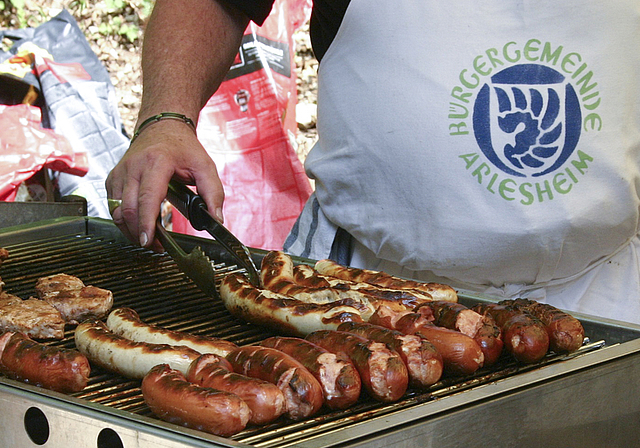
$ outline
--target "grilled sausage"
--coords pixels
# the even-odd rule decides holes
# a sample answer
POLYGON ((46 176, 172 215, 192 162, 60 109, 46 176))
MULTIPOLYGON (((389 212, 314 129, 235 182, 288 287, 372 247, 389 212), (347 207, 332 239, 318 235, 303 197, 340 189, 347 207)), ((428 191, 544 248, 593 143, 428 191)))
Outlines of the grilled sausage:
POLYGON ((11 378, 58 392, 69 393, 80 391, 86 387, 91 370, 89 362, 86 357, 76 350, 55 347, 36 342, 21 333, 7 332, 0 336, 0 372, 11 378))
POLYGON ((339 357, 335 354, 309 341, 303 339, 290 337, 273 337, 262 341, 260 345, 277 349, 291 356, 301 362, 314 376, 322 387, 325 405, 330 409, 345 409, 351 406, 358 400, 361 390, 361 380, 358 372, 355 367, 348 359, 339 357))
POLYGON ((367 322, 376 325, 395 330, 397 321, 405 315, 414 313, 412 310, 408 310, 403 307, 394 305, 384 304, 378 307, 374 313, 370 317, 367 322))
POLYGON ((456 302, 458 299, 456 291, 447 285, 436 283, 426 283, 399 278, 380 271, 361 269, 343 266, 331 260, 319 260, 315 265, 315 269, 322 274, 339 278, 346 280, 367 283, 385 288, 396 289, 416 290, 431 296, 433 300, 443 300, 456 302))
POLYGON ((533 363, 542 359, 548 351, 549 345, 549 337, 545 328, 540 320, 510 305, 501 305, 493 303, 483 303, 473 307, 474 310, 481 314, 488 314, 492 316, 497 324, 501 329, 505 349, 510 353, 519 361, 526 363, 533 363))
POLYGON ((458 331, 436 326, 419 313, 409 313, 398 319, 395 325, 395 329, 406 334, 414 334, 423 337, 431 343, 442 356, 445 372, 456 375, 467 375, 475 372, 484 364, 484 355, 478 343, 472 338, 458 331))
POLYGON ((292 296, 305 302, 316 303, 322 303, 333 302, 340 299, 336 291, 329 286, 320 285, 312 287, 305 285, 299 285, 295 282, 293 272, 293 262, 291 258, 283 252, 279 251, 271 251, 266 254, 261 263, 260 278, 264 288, 273 292, 292 296))
POLYGON ((257 346, 246 346, 237 348, 226 356, 232 365, 235 372, 266 381, 276 385, 284 394, 288 417, 294 420, 304 419, 317 413, 323 405, 323 399, 322 388, 314 376, 298 361, 286 354, 273 348, 257 346))
POLYGON ((271 328, 279 332, 295 336, 302 336, 319 329, 335 329, 341 323, 347 321, 363 321, 358 309, 342 302, 321 304, 313 303, 306 303, 296 299, 269 291, 255 288, 242 274, 227 274, 223 279, 220 286, 220 296, 229 312, 235 316, 255 324, 271 328))
POLYGON ((289 256, 280 251, 270 251, 263 259, 261 269, 261 281, 266 289, 273 292, 286 295, 306 303, 327 304, 346 304, 357 308, 362 318, 366 321, 380 304, 388 301, 412 307, 424 300, 431 300, 431 296, 420 294, 411 293, 401 290, 390 290, 363 283, 350 282, 335 278, 326 278, 324 283, 322 276, 311 268, 302 271, 298 267, 298 275, 294 274, 293 260, 289 256), (304 272, 313 278, 301 277, 300 272, 304 272), (296 278, 302 281, 297 283, 296 278))
POLYGON ((364 388, 374 399, 385 402, 393 402, 402 397, 406 391, 409 379, 406 367, 399 354, 388 348, 385 344, 373 341, 357 335, 342 331, 320 330, 307 335, 306 339, 342 357, 347 357, 357 367, 364 388))
POLYGON ((140 319, 138 315, 133 309, 127 308, 119 308, 112 311, 109 315, 106 322, 108 328, 116 334, 137 342, 144 342, 156 344, 166 344, 176 346, 186 346, 202 354, 212 353, 223 357, 237 347, 237 345, 227 340, 193 335, 183 332, 175 331, 147 324, 140 319))
POLYGON ((434 384, 440 379, 443 371, 443 361, 441 356, 430 342, 416 335, 406 335, 398 331, 367 323, 346 322, 337 327, 339 331, 346 331, 385 344, 398 353, 406 365, 409 377, 409 383, 412 387, 425 388, 434 384))
POLYGON ((235 394, 245 401, 251 410, 251 416, 250 423, 260 425, 270 423, 282 415, 286 410, 284 395, 280 389, 272 383, 233 372, 233 367, 227 359, 214 354, 205 354, 196 359, 190 366, 186 375, 187 380, 200 386, 219 390, 235 394))
POLYGON ((173 346, 165 344, 153 344, 141 342, 135 342, 117 335, 109 330, 102 321, 87 321, 77 326, 74 334, 76 347, 92 362, 104 368, 131 378, 142 379, 154 365, 166 363, 172 368, 185 374, 191 363, 201 354, 185 346, 173 346))
POLYGON ((503 301, 498 303, 506 305, 510 304, 531 314, 543 323, 547 331, 549 337, 551 350, 558 353, 569 353, 578 350, 582 345, 584 341, 584 329, 579 320, 565 312, 551 305, 541 303, 527 299, 517 299, 512 301, 503 301))
POLYGON ((484 366, 490 366, 496 363, 503 352, 504 344, 502 337, 502 331, 491 315, 488 314, 483 317, 482 325, 477 331, 473 338, 479 344, 484 356, 484 366))
POLYGON ((432 318, 435 325, 459 331, 464 334, 473 338, 479 345, 484 355, 484 361, 483 366, 489 366, 495 363, 501 354, 504 345, 501 336, 501 332, 494 320, 490 315, 482 315, 459 303, 443 301, 434 301, 422 304, 415 309, 416 312, 424 314, 430 321, 432 318))
POLYGON ((251 411, 246 403, 236 395, 229 393, 199 386, 187 381, 184 375, 180 372, 171 368, 166 364, 160 364, 152 368, 143 378, 141 388, 144 400, 154 414, 162 420, 225 437, 231 436, 243 430, 246 426, 251 416, 251 411))
POLYGON ((301 292, 306 287, 310 291, 329 290, 333 291, 335 296, 342 299, 350 299, 368 304, 371 309, 368 316, 363 313, 363 317, 366 321, 372 312, 382 304, 400 305, 408 310, 422 303, 432 301, 432 296, 425 292, 413 289, 389 288, 358 281, 353 281, 321 274, 310 266, 304 265, 293 266, 291 277, 301 292))

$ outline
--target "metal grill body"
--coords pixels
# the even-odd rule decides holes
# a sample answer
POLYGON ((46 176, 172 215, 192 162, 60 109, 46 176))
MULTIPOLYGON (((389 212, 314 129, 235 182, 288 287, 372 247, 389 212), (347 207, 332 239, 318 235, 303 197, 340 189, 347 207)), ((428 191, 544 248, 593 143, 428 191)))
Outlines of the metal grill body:
MULTIPOLYGON (((633 446, 640 436, 640 327, 580 316, 589 340, 578 353, 567 356, 550 355, 536 365, 522 366, 506 358, 490 369, 482 369, 472 377, 444 379, 426 391, 410 391, 398 402, 384 405, 364 396, 349 410, 324 413, 298 423, 281 419, 268 426, 249 427, 229 440, 166 423, 154 417, 142 399, 139 383, 94 367, 86 390, 67 396, 0 377, 0 447, 43 445, 49 447, 223 447, 244 446, 263 447, 394 446, 532 446, 633 446)), ((130 245, 110 221, 88 218, 73 218, 48 221, 0 231, 0 246, 10 250, 10 257, 0 268, 6 291, 26 299, 35 295, 34 287, 39 277, 60 273, 78 276, 85 284, 113 290, 115 307, 132 307, 145 322, 174 330, 227 339, 240 345, 251 344, 275 334, 232 317, 220 302, 205 296, 178 268, 167 254, 159 254, 130 245)), ((181 235, 173 235, 185 246, 200 245, 215 264, 218 280, 237 269, 214 241, 181 235)), ((73 327, 68 327, 63 340, 48 343, 73 348, 73 327)), ((461 302, 469 305, 488 299, 461 294, 461 302)), ((254 251, 256 264, 265 253, 254 251)), ((295 258, 297 263, 310 261, 295 258)))

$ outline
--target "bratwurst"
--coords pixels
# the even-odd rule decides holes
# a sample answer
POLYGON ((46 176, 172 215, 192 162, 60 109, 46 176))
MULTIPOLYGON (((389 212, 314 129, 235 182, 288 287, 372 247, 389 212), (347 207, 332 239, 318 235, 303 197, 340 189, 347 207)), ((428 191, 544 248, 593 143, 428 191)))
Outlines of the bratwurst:
POLYGON ((106 369, 123 375, 130 378, 141 379, 156 365, 165 363, 185 374, 193 361, 202 354, 185 346, 173 346, 165 344, 153 344, 141 342, 135 342, 111 332, 102 321, 87 321, 77 326, 74 334, 76 346, 90 361, 106 369))

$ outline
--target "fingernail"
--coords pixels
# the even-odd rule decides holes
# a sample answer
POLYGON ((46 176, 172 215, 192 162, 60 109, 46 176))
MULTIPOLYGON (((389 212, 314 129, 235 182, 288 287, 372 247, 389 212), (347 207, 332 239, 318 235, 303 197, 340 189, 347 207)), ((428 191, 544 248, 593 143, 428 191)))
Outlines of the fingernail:
POLYGON ((222 212, 222 207, 221 209, 220 207, 215 209, 215 215, 218 220, 222 223, 224 222, 224 218, 222 212))
POLYGON ((146 233, 147 232, 141 232, 140 235, 140 245, 145 248, 148 242, 148 237, 146 233))

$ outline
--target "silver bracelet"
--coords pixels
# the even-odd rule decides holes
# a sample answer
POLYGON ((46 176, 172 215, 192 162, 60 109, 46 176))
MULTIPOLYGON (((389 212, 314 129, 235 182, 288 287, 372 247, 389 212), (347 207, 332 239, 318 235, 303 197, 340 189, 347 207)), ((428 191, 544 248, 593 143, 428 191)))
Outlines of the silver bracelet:
POLYGON ((195 133, 196 129, 195 124, 192 119, 184 115, 179 113, 169 112, 163 112, 156 115, 150 117, 143 121, 133 135, 131 139, 130 144, 132 144, 135 140, 145 128, 151 124, 155 123, 164 119, 172 119, 182 121, 186 124, 192 127, 195 133))

